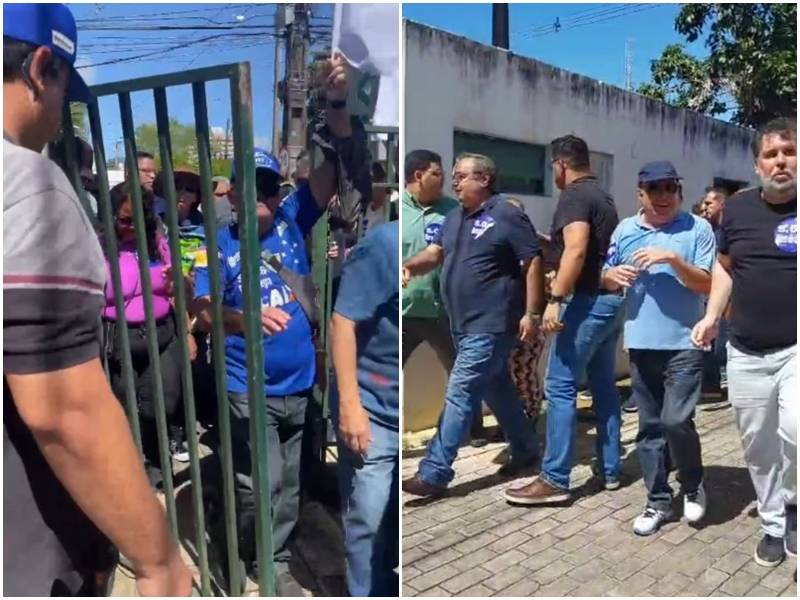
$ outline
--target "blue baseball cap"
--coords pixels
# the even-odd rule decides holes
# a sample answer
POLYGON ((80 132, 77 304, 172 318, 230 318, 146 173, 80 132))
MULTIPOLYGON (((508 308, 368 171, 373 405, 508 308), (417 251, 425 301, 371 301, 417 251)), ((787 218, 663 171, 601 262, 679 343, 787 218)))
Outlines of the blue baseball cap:
POLYGON ((39 47, 44 45, 70 66, 71 75, 67 92, 67 100, 87 103, 93 98, 87 85, 74 66, 77 54, 77 30, 75 20, 68 7, 63 4, 13 4, 3 3, 3 36, 39 47))
POLYGON ((640 184, 656 181, 669 180, 673 180, 677 181, 681 179, 674 166, 670 161, 652 161, 643 165, 638 174, 638 180, 640 184))
MULTIPOLYGON (((282 176, 280 163, 277 158, 262 148, 258 147, 254 147, 254 157, 256 170, 261 169, 266 169, 273 172, 280 177, 282 176)), ((235 178, 235 163, 232 163, 231 168, 231 178, 235 178)))

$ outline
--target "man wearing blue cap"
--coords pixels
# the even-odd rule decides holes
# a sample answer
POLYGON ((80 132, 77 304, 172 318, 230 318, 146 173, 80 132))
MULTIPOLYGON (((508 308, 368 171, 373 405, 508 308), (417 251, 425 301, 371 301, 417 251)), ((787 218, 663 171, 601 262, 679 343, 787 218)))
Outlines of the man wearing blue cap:
POLYGON ((691 342, 691 329, 704 312, 704 296, 709 292, 715 252, 714 233, 707 221, 682 210, 680 178, 673 165, 666 160, 646 163, 639 172, 638 194, 641 208, 637 215, 622 220, 613 233, 602 274, 602 285, 609 290, 625 290, 627 298, 624 342, 630 356, 632 393, 639 411, 637 450, 647 492, 647 502, 643 513, 634 520, 633 529, 637 535, 651 535, 672 517, 672 490, 668 483, 667 453, 671 453, 684 496, 683 513, 689 522, 699 522, 705 514, 706 506, 700 442, 693 420, 695 407, 701 395, 704 353, 691 342))
MULTIPOLYGON (((303 596, 303 590, 288 571, 290 555, 287 543, 297 521, 299 506, 301 444, 307 406, 315 380, 315 349, 313 341, 313 315, 299 281, 311 274, 304 239, 324 212, 336 192, 335 167, 327 161, 311 173, 309 180, 284 199, 280 196, 281 170, 279 161, 262 149, 255 148, 257 218, 262 257, 260 276, 264 357, 264 400, 266 404, 268 452, 273 513, 272 518, 274 558, 277 575, 277 592, 283 596, 303 596)), ((238 226, 233 224, 218 231, 218 250, 221 261, 222 304, 226 335, 226 373, 231 412, 240 554, 247 574, 257 581, 255 534, 256 510, 250 459, 250 418, 247 391, 247 374, 244 331, 241 250, 238 226)), ((353 136, 345 100, 348 90, 344 59, 338 55, 327 64, 327 126, 332 135, 342 140, 353 136)), ((204 260, 195 263, 196 302, 195 311, 202 326, 210 329, 211 322, 209 272, 204 260)), ((241 193, 234 173, 231 179, 231 204, 241 214, 241 193)))
POLYGON ((69 10, 61 4, 3 4, 4 249, 3 314, 4 408, 3 496, 4 530, 3 586, 5 594, 32 596, 101 595, 97 579, 114 567, 115 558, 109 540, 133 563, 139 594, 161 596, 190 595, 191 576, 168 529, 163 509, 150 488, 124 414, 111 389, 100 362, 100 315, 105 302, 105 268, 103 254, 89 220, 64 173, 40 152, 58 134, 64 100, 88 102, 89 90, 74 68, 77 48, 76 24, 69 10))

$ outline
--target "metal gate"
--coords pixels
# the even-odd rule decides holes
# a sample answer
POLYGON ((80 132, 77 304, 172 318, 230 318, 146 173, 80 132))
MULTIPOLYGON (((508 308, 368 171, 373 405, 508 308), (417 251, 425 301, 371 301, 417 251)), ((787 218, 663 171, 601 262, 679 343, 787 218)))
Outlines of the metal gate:
MULTIPOLYGON (((256 508, 256 548, 260 596, 275 596, 271 517, 272 512, 267 453, 262 333, 260 314, 260 245, 257 226, 252 101, 249 63, 243 62, 93 86, 94 101, 87 107, 97 175, 97 229, 104 232, 105 250, 111 269, 122 372, 125 383, 126 410, 137 449, 143 454, 129 337, 126 321, 116 235, 110 199, 106 159, 98 98, 117 95, 124 143, 126 169, 131 186, 140 280, 143 292, 149 360, 152 366, 157 433, 167 517, 173 536, 179 541, 178 521, 155 319, 142 198, 139 179, 131 101, 132 92, 153 91, 158 141, 173 278, 177 332, 181 361, 185 429, 190 458, 189 465, 194 534, 194 548, 188 549, 200 573, 200 593, 205 596, 218 592, 239 595, 244 587, 239 558, 230 417, 225 366, 225 348, 220 277, 220 259, 217 252, 216 208, 213 194, 210 143, 206 95, 206 82, 229 80, 234 144, 234 166, 242 202, 238 215, 242 246, 242 272, 252 465, 256 508), (166 88, 189 84, 192 88, 202 204, 212 305, 211 347, 215 378, 221 471, 227 586, 211 577, 198 437, 194 384, 188 347, 187 302, 180 262, 181 253, 166 88)), ((323 313, 320 336, 326 352, 327 376, 331 373, 328 326, 332 310, 332 270, 326 257, 331 227, 322 218, 312 231, 312 275, 321 293, 323 313)), ((63 149, 68 174, 87 212, 94 218, 81 183, 70 109, 65 105, 63 149)), ((397 147, 398 129, 365 127, 370 136, 385 136, 388 183, 375 185, 397 190, 396 167, 392 158, 397 147)), ((322 406, 322 443, 315 444, 326 461, 330 384, 317 392, 322 406)))

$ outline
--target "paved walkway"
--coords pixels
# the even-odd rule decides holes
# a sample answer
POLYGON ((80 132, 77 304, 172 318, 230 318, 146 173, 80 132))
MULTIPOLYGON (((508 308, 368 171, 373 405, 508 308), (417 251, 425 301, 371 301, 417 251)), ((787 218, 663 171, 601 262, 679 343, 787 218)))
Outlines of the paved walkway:
MULTIPOLYGON (((703 449, 710 506, 704 524, 696 529, 678 521, 667 525, 655 535, 643 538, 632 533, 632 520, 642 509, 645 495, 634 446, 637 423, 636 415, 625 415, 622 433, 624 452, 622 488, 613 492, 603 490, 591 480, 594 434, 593 423, 579 419, 579 437, 572 483, 577 496, 571 504, 558 507, 515 507, 505 502, 500 493, 510 484, 494 476, 504 445, 496 443, 479 449, 464 446, 454 467, 458 475, 446 497, 433 502, 403 494, 403 594, 412 596, 797 596, 793 577, 797 564, 793 558, 774 568, 759 567, 751 557, 760 534, 753 489, 743 462, 741 447, 729 404, 708 402, 698 408, 697 423, 703 449)), ((413 475, 422 452, 404 450, 403 478, 413 475)))

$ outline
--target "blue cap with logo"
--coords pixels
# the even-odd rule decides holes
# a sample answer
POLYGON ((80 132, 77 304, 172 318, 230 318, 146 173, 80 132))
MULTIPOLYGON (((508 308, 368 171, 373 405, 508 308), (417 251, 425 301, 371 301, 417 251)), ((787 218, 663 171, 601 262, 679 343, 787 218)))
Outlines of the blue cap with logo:
POLYGON ((45 46, 51 49, 54 54, 69 64, 71 73, 67 95, 67 100, 88 103, 92 97, 87 85, 75 68, 77 49, 77 30, 75 20, 68 7, 63 4, 15 4, 3 3, 3 36, 28 43, 37 47, 45 46))
MULTIPOLYGON (((282 175, 280 163, 277 158, 262 148, 258 147, 254 147, 254 157, 256 170, 261 169, 266 169, 273 172, 280 177, 282 175)), ((231 168, 231 178, 235 178, 235 163, 232 163, 231 168)))
POLYGON ((670 161, 652 161, 643 165, 638 174, 638 180, 640 184, 643 183, 666 180, 673 180, 677 181, 681 179, 674 166, 670 161))

